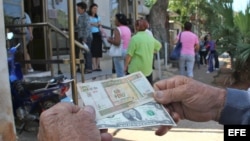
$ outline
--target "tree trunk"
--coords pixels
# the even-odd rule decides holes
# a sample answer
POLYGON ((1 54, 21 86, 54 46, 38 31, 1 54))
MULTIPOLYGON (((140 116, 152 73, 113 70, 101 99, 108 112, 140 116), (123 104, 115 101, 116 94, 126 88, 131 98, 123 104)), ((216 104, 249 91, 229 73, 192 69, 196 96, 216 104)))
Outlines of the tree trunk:
POLYGON ((154 35, 156 39, 157 39, 162 42, 167 42, 168 40, 168 20, 169 20, 167 12, 168 4, 168 0, 157 0, 157 1, 151 9, 150 11, 149 18, 150 28, 151 28, 154 35))
MULTIPOLYGON (((164 47, 165 43, 164 45, 165 42, 169 43, 169 17, 167 11, 168 5, 168 1, 170 0, 157 0, 157 1, 153 6, 150 11, 150 13, 148 19, 149 23, 155 38, 161 42, 163 46, 161 50, 160 51, 160 58, 165 58, 165 50, 166 48, 169 55, 169 47, 167 48, 164 47)), ((166 59, 165 61, 167 61, 166 59)))

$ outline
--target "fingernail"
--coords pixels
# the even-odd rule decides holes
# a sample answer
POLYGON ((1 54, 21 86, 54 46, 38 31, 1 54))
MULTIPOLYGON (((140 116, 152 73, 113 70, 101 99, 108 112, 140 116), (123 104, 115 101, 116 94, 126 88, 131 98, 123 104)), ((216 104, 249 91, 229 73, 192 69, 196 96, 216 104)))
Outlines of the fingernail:
POLYGON ((159 99, 163 97, 163 93, 161 91, 157 91, 155 94, 155 96, 158 100, 159 99))
POLYGON ((94 108, 90 106, 85 106, 83 110, 90 113, 90 114, 94 114, 95 112, 94 108))

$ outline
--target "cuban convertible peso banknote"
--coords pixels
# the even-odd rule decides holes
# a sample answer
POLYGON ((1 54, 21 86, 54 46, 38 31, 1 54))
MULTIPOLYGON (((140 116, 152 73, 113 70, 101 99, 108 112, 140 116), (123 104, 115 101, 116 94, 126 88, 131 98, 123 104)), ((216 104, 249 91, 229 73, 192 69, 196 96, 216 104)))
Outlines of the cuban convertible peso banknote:
POLYGON ((118 129, 123 128, 137 128, 162 125, 176 126, 176 125, 172 118, 165 109, 162 105, 155 102, 150 102, 134 108, 133 108, 118 114, 111 116, 107 118, 103 119, 97 121, 97 127, 100 129, 114 128, 118 129))
POLYGON ((124 77, 113 79, 93 82, 85 83, 77 83, 77 89, 83 101, 84 105, 90 105, 94 107, 96 111, 96 116, 97 120, 99 120, 122 112, 140 105, 153 101, 153 96, 154 90, 151 85, 146 78, 140 71, 135 73, 131 74, 124 77))

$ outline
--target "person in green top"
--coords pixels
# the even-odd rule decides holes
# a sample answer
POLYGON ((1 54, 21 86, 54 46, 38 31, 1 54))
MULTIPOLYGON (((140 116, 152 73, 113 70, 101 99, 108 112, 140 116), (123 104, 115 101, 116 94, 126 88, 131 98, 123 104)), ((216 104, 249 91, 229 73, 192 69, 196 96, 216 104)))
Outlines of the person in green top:
POLYGON ((148 22, 143 19, 141 19, 136 21, 135 25, 137 33, 131 38, 128 48, 127 53, 125 65, 125 71, 126 71, 130 74, 135 72, 140 71, 146 76, 148 80, 152 85, 153 81, 152 78, 153 67, 152 69, 153 61, 153 55, 160 50, 161 46, 161 43, 152 36, 148 34, 145 30, 146 30, 148 26, 148 22))

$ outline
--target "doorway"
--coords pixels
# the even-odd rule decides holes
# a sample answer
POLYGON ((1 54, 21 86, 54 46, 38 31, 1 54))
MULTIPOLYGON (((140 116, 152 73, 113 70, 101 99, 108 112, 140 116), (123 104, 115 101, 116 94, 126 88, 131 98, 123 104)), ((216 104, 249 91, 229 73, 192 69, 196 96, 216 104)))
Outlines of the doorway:
MULTIPOLYGON (((33 29, 33 40, 29 42, 29 43, 27 46, 28 51, 30 55, 31 60, 34 59, 45 59, 46 57, 45 39, 47 39, 44 36, 44 28, 41 26, 35 26, 37 27, 32 27, 33 29)), ((44 15, 45 9, 43 8, 44 3, 43 0, 23 0, 24 10, 30 17, 32 23, 39 23, 44 22, 44 15)), ((31 64, 34 70, 39 71, 46 71, 47 69, 47 68, 46 64, 31 64)))

